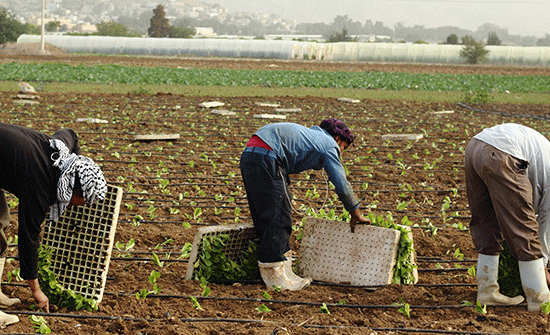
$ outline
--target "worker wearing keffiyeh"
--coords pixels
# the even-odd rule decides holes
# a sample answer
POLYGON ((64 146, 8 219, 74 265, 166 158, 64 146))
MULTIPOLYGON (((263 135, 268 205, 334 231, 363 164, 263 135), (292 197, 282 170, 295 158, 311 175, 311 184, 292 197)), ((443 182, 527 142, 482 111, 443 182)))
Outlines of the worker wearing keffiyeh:
POLYGON ((351 216, 350 224, 352 233, 356 222, 368 223, 367 219, 363 217, 359 209, 360 203, 346 177, 344 168, 340 160, 343 151, 354 142, 355 138, 351 131, 340 119, 326 119, 320 125, 309 128, 293 123, 279 123, 269 124, 259 129, 250 139, 241 157, 240 166, 255 231, 260 240, 258 255, 260 273, 267 287, 278 286, 285 290, 300 290, 308 286, 311 280, 307 278, 302 278, 292 273, 289 238, 292 232, 292 225, 290 195, 288 189, 289 175, 312 169, 324 169, 330 181, 334 184, 336 193, 351 216))
MULTIPOLYGON (((27 281, 39 308, 49 311, 48 299, 38 285, 38 251, 41 226, 50 208, 50 219, 56 220, 68 206, 94 202, 104 198, 107 190, 105 179, 99 167, 91 159, 81 156, 77 135, 73 130, 67 129, 59 130, 51 136, 20 126, 0 123, 0 255, 7 247, 5 232, 10 220, 9 209, 5 199, 4 190, 18 197, 18 246, 21 277, 27 281)), ((17 316, 0 312, 0 326, 18 322, 17 316)), ((0 307, 16 304, 20 299, 9 299, 0 292, 0 307)), ((3 270, 3 262, 0 258, 0 270, 3 270)))

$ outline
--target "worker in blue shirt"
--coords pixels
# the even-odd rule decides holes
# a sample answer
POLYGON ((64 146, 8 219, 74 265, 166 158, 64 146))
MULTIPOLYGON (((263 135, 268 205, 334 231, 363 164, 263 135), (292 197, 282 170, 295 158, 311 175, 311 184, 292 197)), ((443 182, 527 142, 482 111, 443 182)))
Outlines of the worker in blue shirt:
POLYGON ((300 290, 310 285, 311 279, 300 277, 293 273, 290 255, 290 236, 292 232, 291 204, 288 187, 290 174, 299 173, 308 169, 325 170, 345 208, 351 214, 350 225, 352 233, 356 223, 370 223, 359 211, 360 202, 354 194, 352 187, 346 178, 345 171, 340 160, 343 151, 354 142, 355 137, 345 123, 337 119, 328 119, 321 122, 320 126, 307 127, 292 123, 279 123, 269 124, 259 129, 249 140, 241 156, 240 167, 256 235, 260 238, 258 253, 259 266, 262 279, 268 288, 276 286, 284 290, 300 290))

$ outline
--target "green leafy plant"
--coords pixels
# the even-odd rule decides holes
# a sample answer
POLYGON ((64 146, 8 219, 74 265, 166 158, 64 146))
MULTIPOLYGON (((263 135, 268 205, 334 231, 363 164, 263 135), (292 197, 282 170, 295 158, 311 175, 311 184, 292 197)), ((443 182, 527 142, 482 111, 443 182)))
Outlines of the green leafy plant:
POLYGON ((499 262, 498 279, 497 281, 500 287, 500 292, 505 295, 511 297, 524 294, 523 288, 521 282, 518 261, 512 257, 511 253, 505 241, 503 241, 503 250, 499 256, 499 262))
POLYGON ((191 296, 190 298, 193 303, 193 307, 198 310, 204 311, 204 309, 203 309, 198 301, 197 297, 195 296, 191 296))
POLYGON ((258 266, 257 253, 258 244, 253 241, 249 242, 248 248, 237 255, 230 257, 224 253, 225 244, 230 241, 230 236, 226 234, 222 234, 215 236, 207 236, 202 239, 199 259, 194 264, 196 270, 194 274, 195 279, 204 279, 209 282, 233 280, 256 279, 260 278, 258 266))
POLYGON ((323 303, 320 307, 320 311, 325 314, 331 314, 326 304, 327 303, 323 303))
MULTIPOLYGON (((135 245, 135 241, 132 237, 127 243, 123 243, 119 241, 118 240, 115 244, 115 248, 119 251, 124 252, 126 252, 132 249, 135 245)), ((122 254, 121 257, 128 258, 132 255, 129 253, 125 253, 127 254, 122 254)))
POLYGON ((47 323, 44 317, 42 316, 30 315, 29 318, 32 324, 32 327, 36 329, 36 333, 43 334, 49 334, 51 333, 51 329, 47 326, 47 323))
POLYGON ((477 300, 475 304, 469 301, 464 301, 463 300, 462 305, 469 306, 474 306, 477 313, 483 314, 487 314, 486 305, 480 305, 482 304, 478 301, 477 300))
POLYGON ((49 299, 50 304, 56 305, 61 308, 64 308, 78 310, 82 309, 90 311, 98 309, 97 302, 91 299, 85 298, 81 295, 66 289, 57 281, 57 277, 50 268, 52 261, 52 249, 42 244, 39 249, 38 272, 38 280, 43 292, 49 299))
POLYGON ((263 304, 259 306, 254 309, 258 311, 259 312, 271 312, 271 308, 270 310, 265 304, 263 304))

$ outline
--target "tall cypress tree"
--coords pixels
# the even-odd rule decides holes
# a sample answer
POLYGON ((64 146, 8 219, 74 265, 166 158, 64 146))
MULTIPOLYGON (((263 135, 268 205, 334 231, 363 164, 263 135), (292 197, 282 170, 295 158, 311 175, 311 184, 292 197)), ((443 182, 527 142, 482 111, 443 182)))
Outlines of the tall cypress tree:
POLYGON ((170 26, 169 21, 165 16, 165 11, 164 6, 158 5, 153 11, 153 16, 150 20, 150 26, 148 29, 148 35, 151 37, 168 37, 170 34, 170 30, 171 26, 170 26))

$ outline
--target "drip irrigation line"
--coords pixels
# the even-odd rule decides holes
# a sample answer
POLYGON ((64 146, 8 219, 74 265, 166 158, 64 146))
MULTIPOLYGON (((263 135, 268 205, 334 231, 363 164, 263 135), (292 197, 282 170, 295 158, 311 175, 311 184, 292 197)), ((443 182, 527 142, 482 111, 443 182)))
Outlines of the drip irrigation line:
MULTIPOLYGON (((131 258, 121 257, 111 257, 111 260, 126 261, 138 261, 153 262, 152 258, 131 258)), ((188 263, 188 260, 172 259, 160 259, 161 262, 169 262, 173 263, 177 262, 188 263)))
POLYGON ((473 263, 478 261, 476 260, 438 260, 440 261, 434 260, 422 260, 417 258, 417 262, 426 263, 473 263))
POLYGON ((420 269, 419 267, 418 272, 463 272, 468 271, 468 268, 450 268, 432 269, 420 269))
MULTIPOLYGON (((167 299, 165 298, 182 299, 190 299, 193 297, 198 300, 225 301, 237 301, 246 302, 267 303, 289 305, 316 306, 322 306, 324 303, 327 307, 334 308, 367 309, 398 309, 404 306, 401 304, 382 305, 344 304, 319 302, 305 301, 281 300, 271 300, 259 298, 237 297, 218 297, 194 295, 183 295, 157 294, 151 293, 144 299, 152 298, 167 299)), ((440 309, 457 309, 474 308, 474 306, 468 305, 441 305, 437 306, 433 305, 409 305, 411 309, 437 310, 440 309)), ((104 295, 121 296, 135 296, 135 293, 117 292, 105 292, 104 295)), ((516 308, 518 305, 512 306, 491 306, 491 308, 495 307, 504 308, 516 308)))
MULTIPOLYGON (((423 333, 469 335, 516 335, 512 334, 485 332, 478 332, 454 330, 433 329, 411 328, 379 327, 354 326, 340 325, 324 325, 301 323, 290 323, 290 325, 308 328, 331 329, 351 329, 368 330, 390 332, 419 333, 423 333)), ((137 318, 120 316, 102 315, 87 315, 63 313, 53 313, 26 311, 16 311, 6 310, 6 314, 23 315, 33 315, 47 317, 51 317, 73 319, 90 319, 115 321, 119 320, 133 322, 167 322, 170 317, 162 318, 137 318)), ((178 318, 180 322, 191 323, 199 322, 234 323, 260 323, 277 325, 278 324, 289 324, 283 321, 259 319, 244 319, 222 318, 178 318)))

